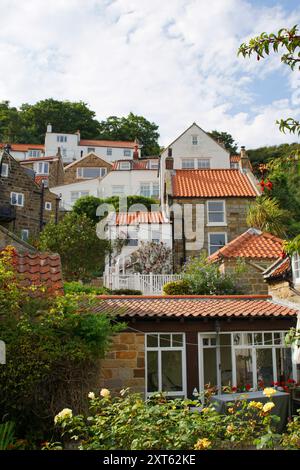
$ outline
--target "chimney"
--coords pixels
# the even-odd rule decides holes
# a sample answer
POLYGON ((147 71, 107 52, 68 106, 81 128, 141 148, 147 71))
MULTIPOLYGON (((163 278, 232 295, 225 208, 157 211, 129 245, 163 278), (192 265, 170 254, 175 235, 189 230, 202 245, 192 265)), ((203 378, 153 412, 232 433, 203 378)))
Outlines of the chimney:
POLYGON ((62 158, 61 152, 61 148, 59 147, 58 147, 56 156, 59 158, 62 158))
POLYGON ((134 146, 133 157, 134 160, 138 160, 139 158, 138 146, 138 142, 136 138, 135 141, 133 142, 135 142, 134 146))
POLYGON ((52 133, 52 127, 51 123, 48 123, 47 128, 47 133, 52 133))
POLYGON ((170 146, 168 149, 168 156, 166 157, 165 164, 165 169, 168 170, 173 170, 174 164, 174 160, 172 156, 172 149, 170 146))
POLYGON ((251 165, 245 149, 245 146, 241 146, 240 155, 240 168, 242 171, 245 170, 251 170, 251 165))
POLYGON ((10 151, 12 147, 11 146, 8 142, 6 145, 5 143, 4 150, 7 154, 10 154, 10 151))

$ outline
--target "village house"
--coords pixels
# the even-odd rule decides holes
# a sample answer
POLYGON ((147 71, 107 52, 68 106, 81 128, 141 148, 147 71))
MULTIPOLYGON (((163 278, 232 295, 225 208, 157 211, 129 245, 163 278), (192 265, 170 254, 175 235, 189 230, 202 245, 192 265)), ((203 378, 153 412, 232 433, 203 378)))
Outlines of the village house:
MULTIPOLYGON (((92 152, 64 167, 64 177, 63 184, 67 185, 68 184, 84 181, 89 179, 102 178, 111 171, 112 165, 94 153, 92 152)), ((58 184, 54 186, 60 186, 58 184)))
POLYGON ((129 386, 132 392, 139 392, 148 397, 154 392, 163 391, 172 397, 186 397, 193 398, 198 391, 202 391, 209 383, 209 387, 236 386, 240 390, 247 385, 255 390, 260 386, 271 386, 273 382, 291 380, 300 381, 299 367, 291 361, 291 349, 285 346, 284 339, 285 333, 296 324, 299 309, 291 307, 277 301, 266 295, 255 295, 233 296, 100 296, 96 311, 115 314, 117 320, 126 321, 126 330, 114 336, 112 345, 101 365, 101 386, 116 392, 129 386))
POLYGON ((276 298, 280 298, 293 303, 300 304, 300 257, 299 253, 296 253, 291 256, 280 257, 270 266, 264 271, 263 275, 268 287, 269 293, 276 298))
POLYGON ((34 171, 35 175, 35 182, 40 185, 42 184, 46 187, 50 188, 54 186, 58 186, 64 182, 64 168, 60 152, 58 152, 56 156, 48 157, 40 157, 28 158, 19 162, 24 168, 28 168, 34 171))
POLYGON ((31 169, 25 168, 6 151, 1 154, 0 163, 0 224, 10 231, 13 232, 25 241, 29 238, 35 238, 43 228, 45 224, 52 219, 57 221, 58 215, 59 198, 47 188, 35 182, 35 172, 31 169))
MULTIPOLYGON (((44 145, 42 144, 15 144, 13 143, 9 145, 9 153, 17 160, 23 160, 29 158, 39 158, 44 156, 44 145)), ((0 151, 2 151, 8 145, 4 143, 0 143, 0 151)))
POLYGON ((208 261, 218 263, 221 273, 230 274, 239 269, 238 273, 237 286, 244 292, 248 294, 268 294, 269 290, 264 278, 264 273, 274 262, 282 259, 283 247, 283 240, 269 233, 263 232, 257 229, 251 228, 208 257, 208 261))

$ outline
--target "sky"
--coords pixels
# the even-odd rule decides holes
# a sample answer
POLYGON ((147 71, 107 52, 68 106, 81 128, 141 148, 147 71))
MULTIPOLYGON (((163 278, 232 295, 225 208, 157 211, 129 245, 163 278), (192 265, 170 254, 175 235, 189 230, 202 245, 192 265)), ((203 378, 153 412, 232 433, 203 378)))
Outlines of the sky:
POLYGON ((296 137, 280 133, 275 119, 292 117, 300 119, 300 70, 291 71, 288 66, 281 63, 279 54, 257 62, 255 57, 249 59, 236 55, 239 45, 264 31, 271 32, 300 23, 300 0, 50 0, 0 0, 1 27, 0 32, 0 100, 9 100, 14 107, 51 97, 59 100, 84 101, 95 111, 99 121, 112 115, 123 116, 131 112, 141 115, 159 125, 160 145, 167 145, 194 122, 207 131, 215 129, 231 133, 238 144, 249 148, 297 141, 296 137))

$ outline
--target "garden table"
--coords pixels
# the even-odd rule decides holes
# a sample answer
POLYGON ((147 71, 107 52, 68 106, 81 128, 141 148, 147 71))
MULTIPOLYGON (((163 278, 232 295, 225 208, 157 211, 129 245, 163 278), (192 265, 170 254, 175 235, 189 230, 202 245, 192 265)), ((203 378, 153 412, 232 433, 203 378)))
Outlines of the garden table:
MULTIPOLYGON (((226 410, 228 407, 228 403, 238 401, 240 400, 249 402, 252 401, 257 401, 265 403, 271 400, 264 395, 262 391, 257 391, 255 392, 234 393, 230 394, 228 393, 219 395, 215 395, 211 397, 211 401, 215 408, 217 412, 225 414, 226 410)), ((272 400, 275 405, 271 413, 280 417, 280 421, 277 426, 277 431, 281 433, 284 429, 288 418, 290 414, 290 394, 285 392, 278 391, 272 396, 272 400)))

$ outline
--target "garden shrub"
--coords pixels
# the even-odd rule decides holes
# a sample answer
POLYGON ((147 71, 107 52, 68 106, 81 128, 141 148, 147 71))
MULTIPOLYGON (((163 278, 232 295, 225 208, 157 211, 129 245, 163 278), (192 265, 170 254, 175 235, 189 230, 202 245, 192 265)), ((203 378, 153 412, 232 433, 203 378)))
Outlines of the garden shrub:
POLYGON ((190 290, 189 283, 185 280, 180 279, 182 280, 173 281, 166 283, 163 287, 163 293, 166 295, 186 295, 190 294, 190 290))
MULTIPOLYGON (((88 395, 90 403, 88 415, 74 415, 71 409, 64 409, 55 418, 55 422, 58 427, 64 440, 73 440, 78 443, 79 450, 183 450, 228 449, 254 446, 272 448, 278 443, 278 437, 274 431, 279 418, 270 413, 274 405, 271 401, 266 404, 242 401, 230 403, 226 415, 219 414, 212 404, 205 406, 196 400, 168 399, 162 394, 158 394, 145 401, 139 394, 130 394, 127 389, 121 391, 119 396, 112 397, 108 389, 103 389, 98 396, 91 391, 88 395)), ((52 448, 50 443, 47 448, 52 448)))
POLYGON ((83 284, 79 282, 73 281, 69 282, 64 283, 64 290, 65 294, 78 294, 82 293, 87 294, 94 294, 98 295, 109 294, 112 292, 109 289, 103 286, 99 287, 94 286, 87 284, 83 284))
POLYGON ((0 337, 6 344, 6 364, 0 368, 0 417, 15 423, 16 437, 24 437, 30 440, 46 439, 53 430, 52 416, 62 407, 69 406, 81 413, 85 409, 84 391, 97 386, 99 374, 99 361, 109 346, 112 335, 121 329, 122 325, 113 325, 110 316, 94 313, 93 308, 96 301, 93 295, 82 294, 78 295, 72 294, 55 297, 47 296, 43 288, 24 287, 19 276, 15 271, 10 250, 0 254, 0 337), (31 296, 36 292, 39 296, 31 296))
POLYGON ((114 289, 116 290, 112 290, 109 292, 113 295, 142 295, 142 291, 138 290, 130 289, 114 289))

